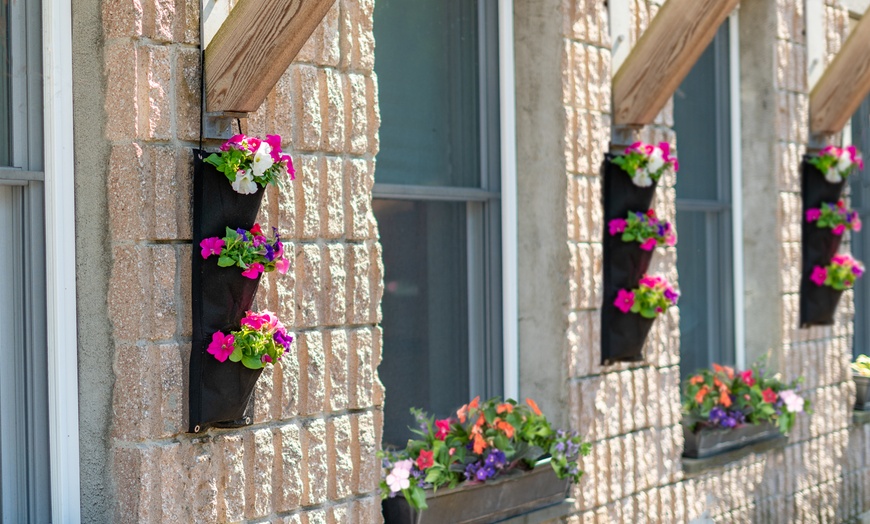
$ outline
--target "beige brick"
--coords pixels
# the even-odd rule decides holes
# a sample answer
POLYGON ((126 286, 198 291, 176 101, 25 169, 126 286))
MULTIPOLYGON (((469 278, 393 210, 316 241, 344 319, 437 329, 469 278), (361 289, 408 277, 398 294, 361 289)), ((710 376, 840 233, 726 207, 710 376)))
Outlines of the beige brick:
POLYGON ((303 460, 302 441, 300 429, 297 425, 289 424, 273 430, 276 443, 276 448, 279 452, 276 457, 276 461, 273 488, 275 492, 275 510, 279 512, 289 511, 299 507, 302 499, 303 487, 307 466, 303 460))
POLYGON ((132 42, 126 40, 107 43, 104 49, 105 57, 105 73, 106 77, 105 108, 106 114, 112 116, 106 120, 106 137, 111 141, 130 139, 137 135, 140 106, 140 102, 137 96, 138 87, 137 82, 139 78, 138 71, 139 64, 136 47, 132 42))
POLYGON ((321 173, 322 178, 321 185, 322 189, 320 207, 322 211, 321 221, 324 226, 321 234, 322 238, 339 238, 344 236, 345 230, 344 203, 344 164, 340 158, 326 157, 325 168, 321 173))
POLYGON ((175 66, 174 82, 175 90, 175 103, 176 133, 178 139, 191 141, 198 140, 200 131, 201 82, 200 73, 200 53, 198 49, 177 48, 174 56, 175 66))
POLYGON ((220 519, 227 521, 238 521, 243 519, 245 515, 246 493, 246 473, 244 465, 245 453, 243 438, 239 435, 222 435, 219 441, 221 456, 221 475, 222 485, 219 485, 218 513, 220 519))
POLYGON ((103 32, 106 39, 132 37, 142 34, 143 10, 143 6, 141 0, 107 0, 102 3, 102 12, 103 32))
POLYGON ((348 208, 345 214, 347 222, 347 234, 349 239, 360 240, 372 238, 375 225, 371 204, 371 189, 374 183, 374 167, 372 163, 361 159, 345 160, 345 172, 344 176, 346 187, 345 191, 348 196, 347 201, 348 208))
POLYGON ((348 255, 348 296, 351 300, 348 306, 348 321, 353 324, 373 323, 373 314, 372 277, 371 273, 372 267, 369 246, 354 244, 349 246, 348 255))
POLYGON ((345 107, 343 83, 342 75, 332 69, 326 69, 325 74, 326 102, 325 111, 324 149, 329 152, 342 152, 344 146, 345 134, 345 107))
POLYGON ((325 168, 325 162, 322 158, 306 155, 298 155, 296 162, 298 176, 294 186, 296 205, 296 233, 303 239, 317 239, 321 232, 321 190, 322 172, 325 168))
MULTIPOLYGON (((349 344, 347 330, 332 330, 326 333, 325 338, 327 348, 327 367, 328 371, 326 389, 326 396, 328 400, 330 411, 345 410, 348 406, 348 352, 349 344)), ((353 372, 356 373, 356 367, 353 372)))
POLYGON ((349 120, 347 127, 347 149, 349 153, 361 155, 367 152, 368 143, 368 132, 366 80, 363 75, 354 74, 344 76, 346 84, 345 90, 347 106, 346 110, 349 120))
POLYGON ((300 327, 309 327, 319 325, 322 317, 322 303, 323 297, 320 292, 322 284, 321 272, 322 264, 322 257, 320 248, 316 245, 308 244, 297 244, 296 249, 296 259, 295 263, 296 285, 295 291, 296 305, 296 325, 300 327))
POLYGON ((302 428, 303 440, 303 460, 307 467, 307 478, 303 478, 303 505, 313 505, 320 504, 326 501, 328 496, 327 489, 329 472, 326 439, 326 423, 322 420, 313 420, 306 423, 302 428))
POLYGON ((329 325, 339 325, 345 323, 347 310, 346 298, 347 274, 346 267, 345 246, 341 244, 328 244, 324 249, 324 256, 323 261, 325 266, 324 277, 324 287, 321 291, 325 296, 326 301, 325 308, 325 323, 329 325))
POLYGON ((330 420, 327 424, 329 456, 329 497, 334 500, 346 498, 352 494, 353 489, 354 465, 351 449, 351 427, 350 416, 344 415, 330 420))
POLYGON ((299 94, 297 99, 295 119, 296 123, 296 132, 293 139, 293 143, 297 148, 307 151, 319 150, 322 144, 323 124, 323 119, 321 107, 321 100, 322 80, 325 74, 317 68, 300 64, 291 66, 291 77, 293 81, 293 92, 299 94))
POLYGON ((299 410, 301 414, 313 414, 323 412, 325 399, 325 386, 326 358, 322 332, 306 332, 299 335, 298 350, 301 375, 299 410))
POLYGON ((158 465, 159 459, 159 448, 146 449, 132 448, 114 448, 112 459, 112 475, 120 492, 125 493, 125 497, 118 498, 115 507, 115 521, 121 522, 132 518, 138 522, 148 523, 159 522, 161 518, 160 482, 158 465))
POLYGON ((142 112, 140 116, 138 133, 141 137, 151 139, 169 139, 172 135, 172 129, 171 98, 169 90, 172 83, 171 66, 171 50, 168 46, 146 45, 140 44, 137 51, 138 68, 139 106, 142 112))

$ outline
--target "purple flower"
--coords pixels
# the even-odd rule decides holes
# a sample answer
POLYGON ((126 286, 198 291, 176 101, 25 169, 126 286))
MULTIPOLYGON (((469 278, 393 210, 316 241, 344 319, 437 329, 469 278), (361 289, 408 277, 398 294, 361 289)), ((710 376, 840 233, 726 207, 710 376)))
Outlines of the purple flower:
POLYGON ((269 262, 273 261, 275 257, 274 248, 269 244, 265 244, 266 254, 265 252, 265 257, 269 262))
POLYGON ((506 457, 503 451, 496 449, 492 449, 486 459, 485 462, 487 466, 492 466, 498 468, 503 467, 506 463, 506 457))
POLYGON ((248 241, 247 231, 241 228, 237 228, 236 232, 241 236, 244 241, 248 241))
POLYGON ((728 428, 732 428, 736 426, 737 425, 737 421, 732 417, 725 417, 720 423, 722 427, 728 428))

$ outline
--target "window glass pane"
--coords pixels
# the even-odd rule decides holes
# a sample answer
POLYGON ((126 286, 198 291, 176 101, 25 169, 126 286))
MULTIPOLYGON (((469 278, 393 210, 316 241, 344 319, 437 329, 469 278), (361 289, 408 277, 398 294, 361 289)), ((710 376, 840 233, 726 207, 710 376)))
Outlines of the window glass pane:
POLYGON ((9 5, 8 0, 0 0, 0 166, 9 166, 11 161, 10 154, 10 140, 11 136, 10 119, 10 73, 11 69, 9 58, 9 5))
POLYGON ((729 70, 727 24, 724 24, 681 85, 674 99, 674 118, 680 164, 676 188, 676 224, 679 238, 677 262, 680 292, 681 372, 684 377, 714 362, 734 364, 732 251, 733 247, 730 207, 731 166, 729 70))
POLYGON ((403 445, 411 435, 406 428, 414 423, 409 411, 410 407, 419 407, 439 416, 446 415, 468 401, 469 389, 467 246, 466 203, 426 202, 394 200, 374 200, 374 210, 379 226, 385 271, 385 289, 382 302, 383 322, 383 360, 378 371, 386 389, 384 436, 385 445, 403 445))
MULTIPOLYGON (((855 310, 853 351, 854 355, 865 354, 870 354, 870 278, 862 278, 857 281, 854 288, 854 298, 855 310)), ((865 224, 870 224, 870 164, 864 170, 849 178, 851 207, 860 213, 860 217, 865 224)), ((852 120, 853 142, 864 154, 866 159, 870 152, 870 97, 861 104, 852 120)), ((854 256, 866 263, 870 262, 870 227, 865 226, 859 233, 850 233, 851 243, 851 249, 854 256)))
POLYGON ((726 121, 728 114, 722 112, 722 104, 718 103, 728 96, 727 37, 727 23, 722 26, 713 43, 706 49, 676 92, 674 100, 674 119, 677 132, 680 169, 677 186, 677 197, 684 199, 716 200, 721 196, 716 174, 720 170, 719 157, 722 142, 730 131, 726 121))
POLYGON ((374 13, 374 31, 377 47, 375 70, 378 76, 379 101, 382 124, 379 132, 381 145, 377 160, 376 178, 378 183, 480 187, 480 96, 478 86, 478 2, 467 0, 377 0, 374 13))

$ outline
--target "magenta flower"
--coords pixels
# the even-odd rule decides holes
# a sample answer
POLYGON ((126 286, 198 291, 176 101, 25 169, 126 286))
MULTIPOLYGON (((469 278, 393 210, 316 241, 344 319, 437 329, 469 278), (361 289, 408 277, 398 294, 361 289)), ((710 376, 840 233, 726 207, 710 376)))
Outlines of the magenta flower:
POLYGON ((649 238, 640 245, 640 248, 646 251, 651 251, 655 248, 657 243, 655 238, 649 238))
POLYGON ((823 285, 827 277, 827 269, 820 266, 815 266, 811 275, 810 280, 814 283, 819 286, 823 285))
POLYGON ((854 216, 852 223, 852 227, 853 231, 858 232, 860 232, 862 227, 862 223, 857 213, 854 216))
POLYGON ((261 362, 266 363, 272 363, 273 361, 272 357, 267 354, 264 354, 261 358, 261 362))
POLYGON ((212 238, 207 238, 201 241, 200 246, 202 249, 201 254, 204 259, 206 259, 211 255, 220 255, 225 244, 223 239, 216 237, 210 237, 212 238))
POLYGON ((634 304, 635 298, 634 292, 623 289, 618 290, 618 295, 614 303, 617 308, 624 313, 628 313, 634 304))
POLYGON ((254 330, 260 330, 263 325, 267 323, 267 318, 260 314, 249 311, 246 317, 244 317, 241 321, 242 326, 247 326, 254 330))
POLYGON ((210 354, 214 355, 217 360, 221 362, 225 362, 229 356, 234 352, 234 337, 232 334, 226 335, 219 331, 213 334, 212 342, 208 345, 207 352, 210 354))
POLYGON ((860 278, 864 272, 864 267, 859 264, 855 264, 857 265, 852 266, 851 270, 855 277, 860 278))
POLYGON ((617 218, 609 221, 609 232, 611 236, 624 232, 627 226, 627 222, 625 219, 617 218))
POLYGON ((844 224, 839 224, 833 228, 832 233, 839 236, 843 234, 844 233, 846 228, 844 224))
POLYGON ((450 428, 450 419, 443 419, 441 420, 436 420, 435 423, 437 430, 435 436, 436 439, 444 441, 449 432, 450 428))
POLYGON ((255 262, 249 266, 246 270, 242 272, 242 275, 250 279, 256 279, 264 271, 264 267, 262 263, 255 262))
POLYGON ((220 150, 222 151, 226 151, 232 148, 237 149, 241 148, 237 146, 246 138, 244 134, 237 134, 228 139, 225 143, 221 145, 220 150))
POLYGON ((813 222, 819 219, 821 215, 821 209, 817 209, 813 208, 815 209, 808 209, 806 212, 806 218, 808 222, 813 222))

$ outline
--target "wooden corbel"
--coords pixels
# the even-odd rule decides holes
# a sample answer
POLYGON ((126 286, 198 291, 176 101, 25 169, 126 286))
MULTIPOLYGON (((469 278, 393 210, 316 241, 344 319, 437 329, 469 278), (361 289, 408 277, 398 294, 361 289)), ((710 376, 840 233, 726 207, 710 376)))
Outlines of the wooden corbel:
POLYGON ((809 104, 811 133, 816 137, 829 136, 840 132, 870 92, 870 8, 852 31, 840 50, 828 66, 811 93, 809 104))
POLYGON ((250 113, 256 111, 333 5, 336 0, 239 0, 205 50, 204 64, 206 105, 206 112, 231 114, 250 113))
POLYGON ((640 126, 652 123, 714 37, 719 27, 738 4, 740 0, 669 0, 662 6, 613 79, 613 123, 618 126, 640 126))

